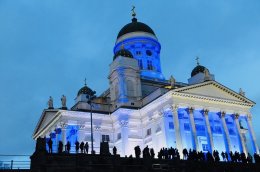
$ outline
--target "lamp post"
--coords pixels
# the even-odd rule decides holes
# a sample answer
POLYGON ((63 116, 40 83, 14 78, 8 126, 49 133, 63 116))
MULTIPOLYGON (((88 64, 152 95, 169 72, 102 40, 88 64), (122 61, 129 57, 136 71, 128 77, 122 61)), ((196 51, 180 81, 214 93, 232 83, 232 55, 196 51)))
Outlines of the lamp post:
POLYGON ((93 143, 93 127, 92 112, 92 100, 96 98, 95 93, 96 95, 96 92, 91 90, 91 93, 89 95, 88 94, 86 98, 89 100, 87 102, 90 106, 90 110, 91 124, 91 154, 94 154, 93 143))

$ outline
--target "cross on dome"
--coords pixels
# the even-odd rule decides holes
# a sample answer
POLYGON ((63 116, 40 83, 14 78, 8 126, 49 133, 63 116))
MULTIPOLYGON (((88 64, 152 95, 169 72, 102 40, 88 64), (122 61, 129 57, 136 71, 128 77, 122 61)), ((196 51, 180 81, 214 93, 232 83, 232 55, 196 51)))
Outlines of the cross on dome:
POLYGON ((134 19, 136 15, 135 10, 135 6, 133 5, 131 10, 132 12, 132 16, 134 19))
POLYGON ((195 60, 197 61, 197 65, 199 65, 199 57, 197 55, 195 60))

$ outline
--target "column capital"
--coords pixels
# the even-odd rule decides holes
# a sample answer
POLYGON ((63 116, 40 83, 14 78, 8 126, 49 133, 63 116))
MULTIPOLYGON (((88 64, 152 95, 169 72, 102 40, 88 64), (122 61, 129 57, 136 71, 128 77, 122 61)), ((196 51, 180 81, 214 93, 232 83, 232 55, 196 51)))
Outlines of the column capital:
POLYGON ((173 111, 177 111, 178 109, 178 105, 174 105, 174 104, 170 106, 170 109, 173 111))
POLYGON ((247 114, 247 119, 250 120, 252 120, 252 114, 250 113, 247 114))
POLYGON ((97 125, 94 127, 95 131, 100 131, 101 130, 101 126, 97 125))
POLYGON ((62 129, 66 129, 68 125, 67 123, 63 122, 62 123, 61 121, 60 126, 62 129))
POLYGON ((221 111, 221 116, 223 119, 226 115, 226 112, 225 111, 221 111))
POLYGON ((121 120, 120 123, 121 127, 128 127, 128 121, 126 120, 121 120))
POLYGON ((85 129, 86 126, 84 124, 80 124, 79 127, 80 130, 85 129))
POLYGON ((204 111, 204 115, 208 115, 209 110, 207 109, 202 110, 204 111))
POLYGON ((193 113, 194 109, 193 107, 189 107, 188 110, 189 114, 193 113))
POLYGON ((234 114, 235 119, 238 119, 240 115, 237 113, 234 114))

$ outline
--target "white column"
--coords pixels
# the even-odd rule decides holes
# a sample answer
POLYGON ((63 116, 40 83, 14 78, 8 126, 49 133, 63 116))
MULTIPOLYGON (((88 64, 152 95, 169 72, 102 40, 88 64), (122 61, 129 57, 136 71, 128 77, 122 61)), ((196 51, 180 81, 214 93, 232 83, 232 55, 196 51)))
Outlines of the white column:
POLYGON ((227 151, 232 151, 230 143, 230 138, 228 130, 225 119, 225 114, 226 116, 225 112, 221 112, 221 117, 222 125, 224 129, 225 138, 227 143, 228 148, 229 149, 225 151, 229 152, 227 151))
POLYGON ((170 109, 172 109, 173 115, 173 119, 174 127, 176 142, 176 146, 179 152, 181 157, 183 156, 182 153, 183 150, 182 141, 180 130, 179 122, 178 113, 178 106, 174 106, 170 109))
POLYGON ((193 108, 189 108, 189 117, 192 130, 192 134, 195 145, 196 152, 197 151, 199 151, 199 147, 198 142, 196 129, 194 119, 193 108))
POLYGON ((129 151, 128 153, 128 121, 124 120, 121 120, 120 123, 121 127, 122 147, 122 152, 123 156, 128 155, 129 151))
POLYGON ((63 151, 65 151, 65 145, 67 144, 66 139, 66 134, 67 124, 66 123, 62 123, 61 126, 61 128, 62 132, 61 130, 62 134, 62 139, 63 147, 63 151))
POLYGON ((253 144, 253 148, 255 152, 255 153, 259 154, 259 149, 257 144, 256 139, 255 133, 252 126, 252 115, 250 114, 248 114, 246 119, 248 127, 252 140, 253 144))
POLYGON ((238 117, 239 119, 239 114, 235 114, 235 121, 238 133, 240 141, 241 141, 242 148, 243 154, 244 152, 247 156, 247 151, 243 137, 241 131, 239 122, 238 117))
POLYGON ((85 130, 85 125, 79 125, 78 136, 78 140, 81 144, 82 140, 84 142, 85 131, 84 128, 85 130))
POLYGON ((208 114, 209 111, 206 109, 205 111, 204 109, 204 114, 207 130, 209 139, 211 148, 211 152, 213 152, 214 148, 215 150, 214 146, 212 133, 209 121, 208 114))

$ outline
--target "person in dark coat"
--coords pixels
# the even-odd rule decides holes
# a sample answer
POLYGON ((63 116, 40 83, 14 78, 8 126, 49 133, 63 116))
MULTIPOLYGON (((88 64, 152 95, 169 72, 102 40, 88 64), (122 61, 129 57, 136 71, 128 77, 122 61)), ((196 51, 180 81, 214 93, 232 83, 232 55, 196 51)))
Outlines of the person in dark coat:
POLYGON ((137 146, 133 149, 135 150, 135 154, 136 158, 140 158, 141 152, 141 150, 139 146, 137 146))
POLYGON ((63 144, 60 140, 58 146, 58 153, 62 153, 63 148, 63 144))
POLYGON ((66 148, 67 152, 70 153, 71 145, 69 141, 67 141, 66 148))
POLYGON ((116 155, 117 153, 117 149, 114 145, 113 150, 113 155, 116 155))
POLYGON ((49 153, 52 153, 52 147, 53 143, 51 137, 48 141, 48 144, 47 142, 49 149, 49 153))
POLYGON ((86 142, 84 148, 85 153, 88 154, 89 147, 88 142, 86 142))
POLYGON ((183 151, 183 159, 186 160, 187 160, 188 154, 188 152, 186 148, 184 148, 183 151))
POLYGON ((79 142, 77 141, 76 140, 75 145, 76 153, 78 153, 79 149, 79 142))
POLYGON ((79 148, 80 146, 81 153, 83 153, 84 149, 84 142, 83 141, 81 142, 79 148))
POLYGON ((154 159, 155 155, 153 148, 151 148, 150 151, 151 158, 154 159))

